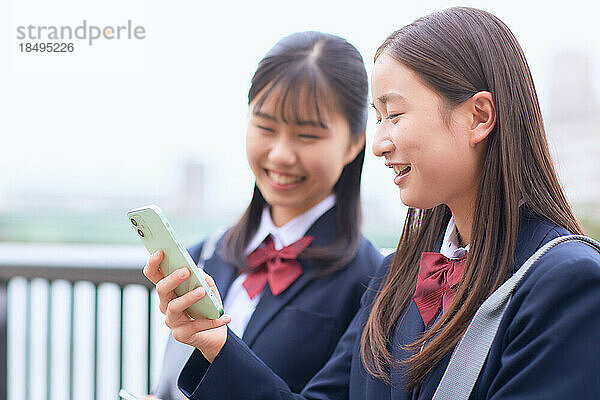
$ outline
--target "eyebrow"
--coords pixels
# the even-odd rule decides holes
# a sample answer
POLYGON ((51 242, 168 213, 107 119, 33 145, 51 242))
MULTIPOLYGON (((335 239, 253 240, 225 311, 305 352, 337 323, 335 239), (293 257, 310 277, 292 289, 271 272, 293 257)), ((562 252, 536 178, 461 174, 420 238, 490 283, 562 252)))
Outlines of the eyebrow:
MULTIPOLYGON (((327 125, 320 121, 312 120, 297 120, 293 123, 299 126, 309 126, 326 129, 329 129, 327 125)), ((277 122, 278 120, 275 116, 259 111, 258 111, 254 113, 254 115, 277 122)))
POLYGON ((276 122, 277 120, 278 119, 269 114, 264 113, 259 111, 255 111, 257 112, 254 112, 254 115, 271 120, 276 122))
MULTIPOLYGON (((403 101, 401 102, 406 102, 406 98, 403 96, 399 94, 394 92, 384 94, 376 99, 384 105, 388 102, 394 100, 403 101)), ((372 103, 370 104, 374 107, 376 106, 372 103)))

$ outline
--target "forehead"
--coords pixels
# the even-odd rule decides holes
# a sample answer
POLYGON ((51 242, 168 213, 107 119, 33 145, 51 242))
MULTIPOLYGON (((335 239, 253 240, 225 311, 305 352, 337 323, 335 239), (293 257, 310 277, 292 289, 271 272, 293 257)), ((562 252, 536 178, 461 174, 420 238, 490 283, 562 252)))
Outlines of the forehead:
POLYGON ((389 103, 414 103, 439 99, 437 94, 422 82, 419 76, 412 70, 403 64, 395 60, 385 52, 379 56, 374 65, 372 76, 372 98, 373 104, 377 107, 383 107, 389 103))
POLYGON ((269 84, 257 95, 250 105, 252 114, 272 116, 274 120, 288 123, 304 125, 308 120, 309 125, 317 125, 325 128, 331 119, 338 115, 337 104, 331 91, 323 84, 307 82, 293 84, 282 82, 278 84, 269 84))

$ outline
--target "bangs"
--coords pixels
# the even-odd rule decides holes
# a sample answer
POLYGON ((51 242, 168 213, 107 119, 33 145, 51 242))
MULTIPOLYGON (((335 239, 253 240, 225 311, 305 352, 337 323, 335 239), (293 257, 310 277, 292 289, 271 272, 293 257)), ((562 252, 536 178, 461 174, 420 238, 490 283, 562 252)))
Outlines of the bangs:
POLYGON ((314 68, 301 63, 290 69, 281 71, 273 81, 267 85, 257 99, 253 110, 253 114, 267 114, 288 124, 293 124, 301 126, 312 126, 328 129, 327 122, 333 110, 337 110, 337 105, 329 87, 314 68))

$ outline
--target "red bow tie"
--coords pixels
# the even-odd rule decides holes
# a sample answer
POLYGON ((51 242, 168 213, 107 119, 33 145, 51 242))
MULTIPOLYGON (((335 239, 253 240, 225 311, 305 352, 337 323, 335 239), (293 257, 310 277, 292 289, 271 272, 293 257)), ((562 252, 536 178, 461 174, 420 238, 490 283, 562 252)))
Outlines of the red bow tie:
POLYGON ((455 259, 449 259, 440 253, 428 252, 423 252, 421 256, 419 269, 415 293, 413 297, 425 325, 428 326, 438 312, 441 302, 442 308, 442 312, 446 311, 452 301, 456 292, 455 288, 462 277, 464 269, 465 258, 455 259))
POLYGON ((250 298, 252 299, 263 290, 264 286, 268 282, 273 295, 277 296, 293 283, 302 273, 302 268, 296 258, 313 240, 313 236, 306 236, 295 242, 277 251, 274 242, 270 235, 264 240, 264 246, 258 248, 248 255, 247 260, 248 269, 241 272, 249 271, 250 273, 243 282, 243 286, 246 290, 250 298))

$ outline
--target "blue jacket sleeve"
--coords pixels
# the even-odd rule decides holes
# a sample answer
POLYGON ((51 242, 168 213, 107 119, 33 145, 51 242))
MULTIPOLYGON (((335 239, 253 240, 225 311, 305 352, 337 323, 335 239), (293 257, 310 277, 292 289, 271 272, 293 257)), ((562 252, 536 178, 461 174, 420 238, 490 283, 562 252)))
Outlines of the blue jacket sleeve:
POLYGON ((300 394, 293 393, 284 381, 278 376, 261 360, 253 352, 242 340, 229 330, 225 345, 212 363, 208 362, 198 350, 194 351, 179 376, 178 385, 182 392, 191 400, 210 399, 237 400, 241 399, 248 400, 340 400, 349 398, 349 385, 353 355, 357 350, 357 344, 361 334, 364 320, 371 307, 371 303, 385 275, 393 254, 384 259, 376 274, 371 280, 369 287, 364 293, 361 300, 361 306, 337 344, 332 356, 318 373, 309 381, 300 394))
POLYGON ((285 399, 278 392, 289 390, 285 382, 272 372, 246 345, 243 341, 229 330, 225 345, 211 365, 196 348, 180 374, 178 384, 185 396, 192 400, 203 399, 221 399, 225 400, 232 399, 285 399))
POLYGON ((320 400, 347 399, 351 360, 356 338, 360 333, 361 311, 355 317, 340 340, 332 356, 325 365, 311 380, 300 395, 293 393, 284 381, 280 378, 254 354, 240 338, 229 330, 225 346, 210 365, 199 351, 195 350, 179 376, 179 386, 185 396, 192 400, 217 398, 227 400, 241 399, 254 400, 262 399, 269 400, 279 399, 283 400, 302 399, 320 400))
MULTIPOLYGON (((546 267, 539 273, 534 272, 524 285, 522 297, 517 302, 518 308, 504 334, 500 367, 489 387, 486 398, 496 400, 526 400, 536 399, 555 400, 572 398, 580 400, 598 399, 600 386, 600 257, 589 249, 578 252, 576 257, 553 257, 546 260, 546 267)), ((519 294, 517 289, 514 300, 519 294)))

